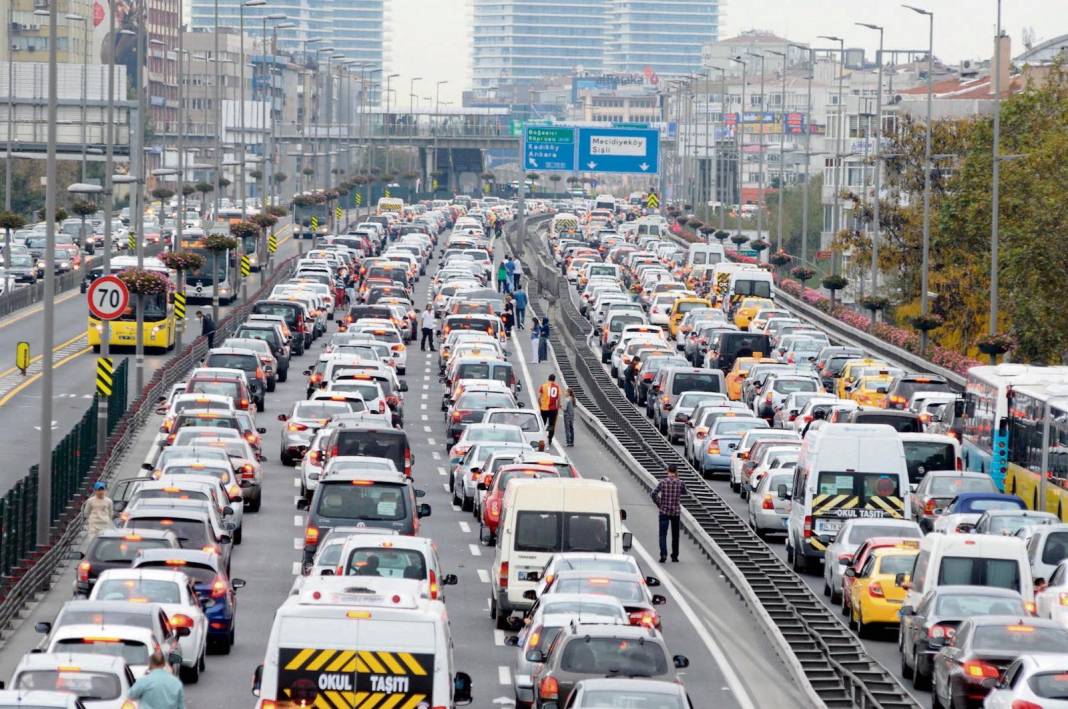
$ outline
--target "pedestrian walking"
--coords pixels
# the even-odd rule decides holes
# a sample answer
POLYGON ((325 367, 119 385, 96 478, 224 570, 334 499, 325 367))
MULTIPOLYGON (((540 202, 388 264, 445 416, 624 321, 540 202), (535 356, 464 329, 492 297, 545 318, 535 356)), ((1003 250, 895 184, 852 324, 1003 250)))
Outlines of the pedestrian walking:
POLYGON ((421 323, 422 337, 420 347, 421 351, 424 351, 426 345, 429 344, 429 351, 434 353, 434 331, 436 327, 436 318, 431 304, 428 303, 421 315, 421 323))
POLYGON ((167 665, 167 660, 161 650, 157 649, 152 654, 149 661, 149 671, 132 685, 127 695, 129 699, 138 701, 137 706, 141 709, 185 709, 184 691, 182 682, 172 674, 167 665))
POLYGON ((561 401, 561 392, 560 387, 556 382, 556 374, 549 374, 547 380, 538 389, 538 401, 541 417, 547 433, 548 445, 552 444, 557 416, 559 412, 561 401))
POLYGON ((547 317, 543 317, 541 323, 539 330, 539 335, 537 357, 537 361, 541 363, 548 360, 548 351, 550 332, 550 325, 547 317))
POLYGON ((513 297, 511 295, 507 295, 505 299, 504 309, 501 315, 502 321, 505 328, 506 336, 510 338, 515 318, 515 309, 513 297))
POLYGON ((532 320, 531 337, 531 354, 532 362, 536 362, 538 359, 538 355, 540 336, 540 330, 539 319, 535 316, 532 320))
POLYGON ((507 288, 507 292, 511 293, 514 289, 514 262, 510 256, 506 256, 503 262, 507 276, 506 280, 507 288))
POLYGON ((509 292, 509 288, 510 286, 508 273, 504 261, 498 266, 497 277, 497 284, 498 292, 503 293, 509 292))
POLYGON ((674 464, 669 464, 667 468, 667 477, 661 480, 651 494, 652 498, 658 509, 659 517, 658 535, 659 539, 660 563, 665 562, 668 556, 667 541, 668 528, 671 528, 671 560, 675 562, 679 561, 679 539, 681 500, 686 493, 686 487, 684 482, 678 478, 677 469, 674 464))
POLYGON ((215 322, 210 315, 205 315, 202 310, 197 310, 196 317, 201 320, 202 331, 201 335, 206 337, 208 342, 208 349, 213 348, 214 341, 214 337, 217 327, 215 322))
POLYGON ((106 483, 99 481, 93 485, 93 495, 88 498, 83 505, 83 511, 86 521, 86 530, 89 537, 94 537, 100 532, 114 527, 114 511, 113 502, 106 494, 106 483))
POLYGON ((574 424, 576 405, 575 393, 573 388, 568 387, 562 405, 562 410, 565 432, 565 443, 566 447, 573 447, 575 437, 574 428, 574 424))
POLYGON ((514 295, 515 303, 515 310, 516 320, 515 324, 518 329, 523 329, 525 320, 525 313, 528 302, 528 296, 521 286, 517 285, 514 295))
POLYGON ((521 281, 523 273, 522 265, 517 256, 512 259, 513 269, 513 288, 517 291, 521 286, 521 281))
POLYGON ((627 399, 632 402, 636 401, 635 392, 635 386, 638 368, 640 367, 640 358, 635 356, 628 365, 624 371, 624 391, 627 399))

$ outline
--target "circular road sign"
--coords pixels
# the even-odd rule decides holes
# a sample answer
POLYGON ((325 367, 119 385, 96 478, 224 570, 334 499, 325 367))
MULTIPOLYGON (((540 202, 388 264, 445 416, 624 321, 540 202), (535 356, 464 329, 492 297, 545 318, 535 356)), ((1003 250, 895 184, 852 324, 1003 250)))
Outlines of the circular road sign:
POLYGON ((89 312, 95 317, 102 320, 115 320, 127 309, 129 302, 129 292, 124 282, 115 275, 105 275, 93 281, 89 287, 87 292, 89 312))

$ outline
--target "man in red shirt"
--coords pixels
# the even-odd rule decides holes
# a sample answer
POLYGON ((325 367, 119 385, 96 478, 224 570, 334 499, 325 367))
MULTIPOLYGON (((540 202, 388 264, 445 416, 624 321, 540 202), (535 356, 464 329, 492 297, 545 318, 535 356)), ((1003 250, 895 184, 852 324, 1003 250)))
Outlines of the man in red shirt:
POLYGON ((561 387, 557 384, 555 374, 550 374, 546 382, 541 385, 538 390, 538 400, 541 417, 547 431, 548 445, 552 444, 556 419, 559 411, 562 392, 561 387))

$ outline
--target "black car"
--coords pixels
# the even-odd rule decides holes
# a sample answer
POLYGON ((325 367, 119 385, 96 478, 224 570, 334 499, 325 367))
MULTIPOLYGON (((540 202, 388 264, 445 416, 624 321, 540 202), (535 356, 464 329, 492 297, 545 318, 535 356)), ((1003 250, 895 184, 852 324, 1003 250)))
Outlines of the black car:
POLYGON ((101 530, 90 542, 85 552, 79 552, 81 560, 78 565, 73 589, 75 597, 88 597, 101 572, 110 569, 129 567, 140 551, 146 549, 179 549, 179 541, 175 533, 169 530, 164 530, 132 526, 127 528, 101 530))
POLYGON ((324 464, 331 458, 341 456, 360 456, 386 458, 393 462, 397 470, 410 479, 414 463, 414 457, 408 437, 404 430, 390 427, 382 423, 372 422, 358 415, 349 417, 343 415, 335 417, 333 429, 325 445, 326 454, 324 464))
POLYGON ((932 707, 981 708, 986 697, 999 680, 1003 671, 1021 655, 1056 653, 1062 655, 1068 653, 1068 631, 1051 620, 1033 618, 1025 614, 971 617, 960 624, 952 640, 935 655, 933 665, 932 707))
POLYGON ((726 374, 733 368, 734 362, 738 357, 753 356, 757 354, 768 356, 771 351, 770 339, 768 335, 756 333, 742 332, 722 332, 709 349, 715 354, 708 365, 720 369, 726 374))
POLYGON ((291 333, 293 354, 300 356, 311 343, 314 326, 312 322, 305 322, 304 311, 300 304, 291 301, 279 300, 264 300, 254 303, 251 313, 279 316, 284 319, 291 333))
POLYGON ((941 376, 926 374, 905 374, 895 377, 891 382, 887 392, 888 408, 892 409, 903 410, 908 408, 909 402, 914 393, 922 391, 953 392, 952 386, 941 376))
POLYGON ((247 338, 263 340, 269 344, 273 355, 277 362, 277 381, 282 382, 287 381, 291 353, 289 345, 283 336, 280 326, 263 321, 251 321, 240 326, 233 336, 235 338, 247 338))
POLYGON ((252 396, 258 411, 262 412, 265 408, 265 398, 267 387, 267 379, 258 357, 254 352, 230 348, 220 347, 208 351, 204 366, 208 367, 234 369, 241 370, 245 372, 252 396))

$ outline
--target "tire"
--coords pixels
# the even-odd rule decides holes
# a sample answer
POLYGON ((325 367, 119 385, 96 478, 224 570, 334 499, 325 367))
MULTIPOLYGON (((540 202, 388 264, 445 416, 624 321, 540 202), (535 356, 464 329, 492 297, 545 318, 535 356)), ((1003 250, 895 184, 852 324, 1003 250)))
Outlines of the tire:
POLYGON ((283 449, 280 453, 280 461, 284 466, 291 467, 295 467, 295 460, 287 451, 283 449))
POLYGON ((262 502, 262 490, 255 494, 248 506, 249 512, 257 512, 260 510, 262 502))
POLYGON ((903 679, 914 679, 914 674, 913 669, 908 664, 903 649, 899 648, 900 660, 900 673, 903 679))
POLYGON ((916 656, 912 676, 913 686, 918 690, 933 690, 932 684, 932 674, 931 670, 924 672, 920 658, 916 656))
POLYGON ((279 371, 278 377, 278 381, 283 383, 287 381, 288 377, 288 367, 287 369, 279 371))
POLYGON ((741 488, 740 484, 731 479, 729 485, 732 491, 740 494, 741 488))
POLYGON ((862 616, 858 608, 857 615, 857 620, 856 624, 858 637, 865 639, 872 637, 873 633, 872 625, 864 623, 862 616))
POLYGON ((236 546, 242 543, 243 535, 243 525, 240 527, 238 527, 233 536, 233 542, 236 546))
POLYGON ((452 504, 455 506, 461 506, 462 502, 461 498, 459 494, 459 488, 462 488, 462 482, 458 485, 454 483, 452 487, 452 504))
POLYGON ((495 603, 491 603, 494 609, 493 611, 495 615, 495 628, 498 630, 506 631, 510 629, 509 620, 511 615, 495 611, 495 603))
POLYGON ((670 443, 675 445, 679 444, 680 440, 680 436, 670 435, 668 437, 670 443))
POLYGON ((942 703, 935 690, 932 682, 931 693, 931 705, 932 709, 947 709, 942 703))
POLYGON ((273 380, 268 380, 267 392, 275 392, 276 388, 277 379, 273 380))
POLYGON ((262 413, 265 409, 265 402, 264 398, 256 401, 256 408, 257 412, 261 412, 262 413))
POLYGON ((473 498, 468 498, 466 494, 466 490, 463 488, 463 484, 461 484, 461 502, 460 506, 462 511, 470 512, 473 507, 473 498))
POLYGON ((824 582, 822 592, 825 597, 830 597, 831 593, 830 586, 825 577, 824 578, 824 582))
POLYGON ((840 590, 836 590, 833 588, 829 588, 830 593, 829 593, 832 604, 836 604, 842 601, 842 595, 840 590))
POLYGON ((199 660, 191 667, 181 666, 179 673, 180 678, 183 684, 195 684, 199 681, 200 667, 200 662, 199 660))

